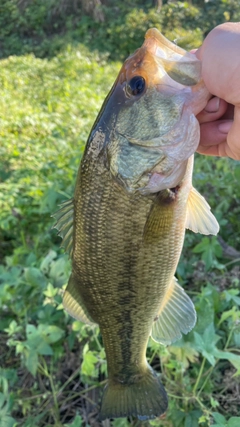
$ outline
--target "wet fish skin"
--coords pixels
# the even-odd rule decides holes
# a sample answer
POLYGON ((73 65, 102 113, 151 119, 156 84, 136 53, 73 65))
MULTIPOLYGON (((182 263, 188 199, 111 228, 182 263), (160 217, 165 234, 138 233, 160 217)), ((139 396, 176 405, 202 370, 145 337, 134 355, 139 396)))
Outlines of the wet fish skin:
POLYGON ((198 143, 199 130, 195 115, 206 105, 209 95, 200 79, 198 68, 200 62, 190 58, 180 63, 185 54, 181 49, 174 47, 155 30, 149 30, 144 45, 125 62, 113 87, 104 104, 90 134, 79 170, 73 201, 65 203, 56 215, 58 229, 63 238, 63 244, 72 257, 72 272, 64 297, 64 306, 73 317, 89 323, 97 323, 100 328, 106 353, 109 381, 104 391, 100 415, 101 419, 133 415, 142 420, 151 419, 164 413, 167 408, 167 395, 160 381, 146 360, 146 349, 150 333, 155 340, 167 344, 171 343, 193 328, 196 320, 194 307, 190 299, 176 282, 174 276, 181 252, 186 228, 207 234, 216 234, 218 227, 207 203, 192 187, 193 154, 198 143), (137 96, 131 96, 131 81, 137 75, 145 80, 144 90, 137 96))

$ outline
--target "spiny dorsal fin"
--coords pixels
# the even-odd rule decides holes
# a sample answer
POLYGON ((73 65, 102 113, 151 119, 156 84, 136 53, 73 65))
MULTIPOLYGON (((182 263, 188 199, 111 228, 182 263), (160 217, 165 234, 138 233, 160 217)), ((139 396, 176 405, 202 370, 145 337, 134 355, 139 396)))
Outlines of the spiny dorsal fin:
POLYGON ((63 301, 63 305, 65 309, 70 315, 76 319, 88 324, 93 325, 94 323, 85 306, 80 295, 80 293, 78 290, 78 284, 74 278, 73 275, 71 275, 66 289, 64 294, 63 301))
POLYGON ((210 234, 215 235, 219 232, 219 225, 216 219, 212 213, 210 207, 206 201, 203 196, 200 195, 198 191, 194 188, 192 188, 189 195, 188 200, 187 210, 186 227, 196 233, 200 233, 206 235, 210 234))
POLYGON ((61 247, 63 247, 67 253, 69 253, 70 257, 72 257, 73 247, 73 223, 74 207, 74 203, 73 199, 71 199, 64 202, 60 205, 60 209, 55 213, 52 216, 58 221, 54 224, 53 228, 56 228, 58 231, 58 235, 63 238, 61 247))
POLYGON ((194 306, 191 300, 182 287, 178 285, 176 278, 174 277, 163 298, 159 311, 157 320, 153 324, 151 335, 154 340, 165 345, 169 345, 182 337, 182 333, 187 334, 194 326, 196 322, 196 314, 194 306))

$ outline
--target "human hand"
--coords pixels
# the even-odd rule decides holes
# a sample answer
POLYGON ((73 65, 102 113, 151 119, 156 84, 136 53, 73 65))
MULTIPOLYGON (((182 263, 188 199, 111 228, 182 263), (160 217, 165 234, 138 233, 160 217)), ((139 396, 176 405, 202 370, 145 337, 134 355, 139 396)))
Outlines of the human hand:
POLYGON ((197 117, 200 123, 201 134, 199 147, 197 151, 202 154, 230 157, 240 161, 240 23, 224 23, 213 29, 208 35, 199 49, 195 53, 198 59, 202 60, 202 76, 208 90, 214 97, 210 100, 205 108, 197 117))

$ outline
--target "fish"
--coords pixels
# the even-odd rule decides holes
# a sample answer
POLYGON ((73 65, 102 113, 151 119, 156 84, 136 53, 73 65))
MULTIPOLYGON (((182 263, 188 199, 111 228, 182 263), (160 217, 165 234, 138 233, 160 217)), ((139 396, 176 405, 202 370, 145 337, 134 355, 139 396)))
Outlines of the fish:
POLYGON ((158 375, 147 362, 146 352, 149 336, 160 344, 169 345, 191 330, 196 322, 196 312, 191 300, 175 278, 175 274, 182 248, 186 229, 203 234, 217 234, 219 226, 206 201, 192 185, 193 161, 200 135, 199 126, 196 116, 205 106, 210 96, 201 78, 201 62, 193 55, 168 40, 154 27, 146 32, 144 44, 125 61, 102 107, 90 133, 80 165, 73 198, 64 202, 54 215, 56 222, 55 227, 62 238, 62 245, 72 260, 72 271, 63 298, 63 306, 72 317, 91 325, 99 325, 106 353, 108 380, 103 392, 99 419, 133 416, 143 421, 160 416, 166 412, 168 405, 168 397, 158 375))

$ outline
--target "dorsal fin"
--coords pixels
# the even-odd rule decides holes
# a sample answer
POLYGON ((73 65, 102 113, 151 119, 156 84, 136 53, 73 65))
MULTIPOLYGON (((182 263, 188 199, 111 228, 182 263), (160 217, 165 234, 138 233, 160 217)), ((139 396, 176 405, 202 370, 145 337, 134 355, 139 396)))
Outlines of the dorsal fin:
POLYGON ((60 205, 60 209, 55 213, 52 216, 58 221, 54 224, 53 228, 56 228, 58 231, 58 235, 63 238, 62 242, 61 247, 63 247, 68 254, 72 257, 73 247, 73 225, 74 205, 74 201, 75 200, 71 199, 64 202, 60 205))
POLYGON ((182 337, 182 333, 187 334, 194 326, 196 322, 196 314, 194 306, 191 300, 185 292, 183 288, 178 284, 176 279, 174 276, 172 281, 165 293, 159 310, 157 319, 154 321, 151 334, 153 340, 165 345, 169 345, 182 337))
POLYGON ((219 225, 215 217, 212 213, 210 207, 204 198, 199 193, 196 189, 192 187, 188 199, 187 209, 186 228, 191 230, 196 233, 200 233, 206 235, 210 234, 215 235, 219 232, 219 225))

